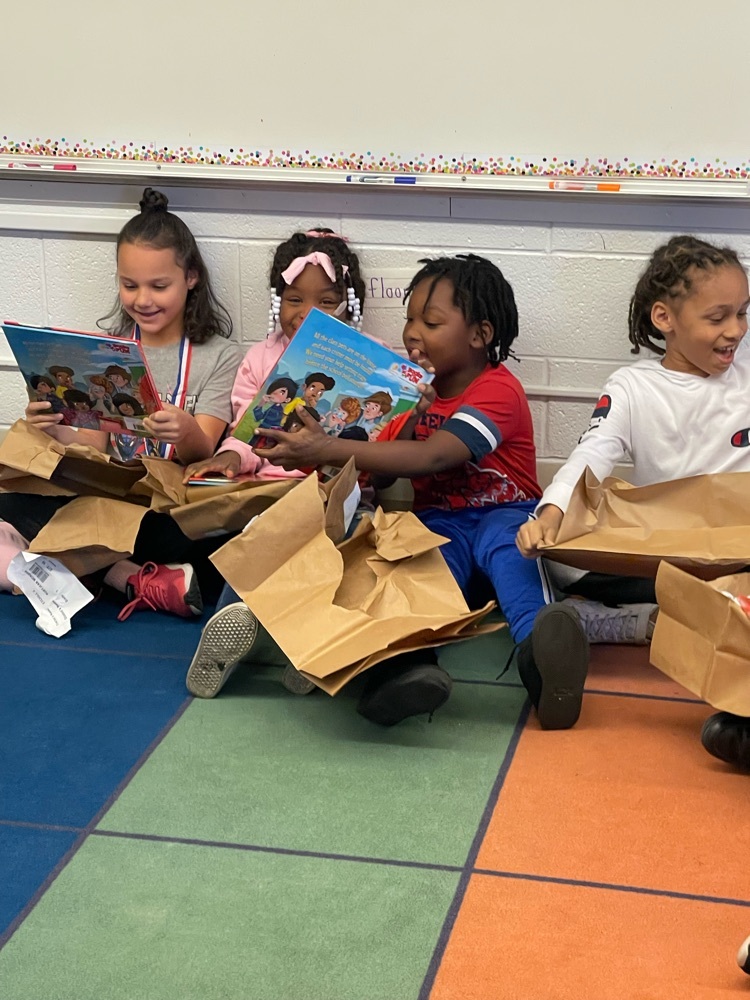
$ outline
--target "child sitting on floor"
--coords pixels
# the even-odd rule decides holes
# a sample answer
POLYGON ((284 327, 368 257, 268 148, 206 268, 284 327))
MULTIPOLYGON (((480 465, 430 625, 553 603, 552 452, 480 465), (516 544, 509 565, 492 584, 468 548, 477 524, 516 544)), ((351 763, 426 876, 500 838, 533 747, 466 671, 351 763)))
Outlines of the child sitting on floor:
MULTIPOLYGON (((639 486, 704 474, 750 471, 748 401, 750 397, 750 351, 744 342, 749 301, 747 276, 734 250, 716 247, 691 236, 676 236, 655 251, 636 286, 629 309, 629 338, 635 354, 644 346, 662 357, 644 359, 616 371, 605 385, 587 432, 545 492, 537 509, 537 518, 519 527, 518 546, 523 555, 536 560, 541 542, 553 544, 575 485, 588 466, 600 481, 610 475, 614 466, 626 458, 633 460, 632 483, 639 486)), ((702 734, 703 746, 715 756, 750 769, 750 721, 721 712, 707 721, 702 734)), ((654 581, 611 577, 606 582, 612 599, 655 601, 654 581)), ((585 592, 588 580, 585 576, 572 587, 578 593, 585 592)), ((596 585, 601 594, 601 576, 596 585)))
MULTIPOLYGON (((541 493, 536 477, 532 422, 523 388, 503 363, 519 330, 513 291, 497 267, 484 258, 471 254, 420 262, 424 265, 410 283, 405 298, 409 309, 402 339, 410 358, 434 370, 435 378, 416 410, 391 420, 376 442, 332 438, 304 412, 299 413, 304 427, 291 436, 278 429, 266 432, 276 446, 258 451, 260 458, 288 469, 323 465, 339 467, 353 457, 358 468, 384 478, 411 477, 415 492, 414 511, 427 527, 451 540, 440 549, 464 594, 476 573, 490 580, 518 647, 518 668, 544 728, 570 728, 578 718, 588 662, 588 644, 574 609, 553 604, 541 561, 526 562, 514 545, 518 527, 532 516, 541 493)), ((398 657, 370 669, 358 711, 368 719, 390 726, 412 715, 434 712, 449 696, 452 681, 429 650, 418 656, 398 657)), ((233 635, 213 635, 209 624, 193 664, 226 677, 252 644, 256 623, 249 609, 237 603, 233 635)))
MULTIPOLYGON (((164 405, 144 421, 152 440, 64 426, 59 408, 46 399, 28 403, 25 420, 63 444, 86 444, 125 460, 144 450, 186 463, 210 456, 224 432, 231 415, 230 392, 238 361, 237 344, 229 339, 233 325, 227 313, 213 295, 208 272, 193 235, 182 219, 168 211, 167 197, 147 187, 140 204, 142 210, 121 229, 116 245, 119 297, 110 316, 112 334, 139 338, 164 405)), ((121 620, 137 609, 163 610, 188 618, 202 613, 202 599, 192 561, 196 553, 203 555, 217 542, 195 543, 186 537, 172 518, 149 510, 141 522, 132 559, 121 560, 99 576, 128 599, 119 616, 121 620)), ((12 589, 6 570, 11 559, 32 540, 63 506, 76 503, 76 498, 6 493, 0 495, 0 590, 12 589)), ((116 388, 109 379, 95 374, 89 381, 101 390, 98 402, 112 404, 108 390, 116 388)))
MULTIPOLYGON (((276 248, 270 272, 271 298, 268 338, 251 346, 239 368, 232 391, 233 427, 237 424, 265 382, 312 308, 346 319, 354 328, 360 325, 365 293, 357 255, 344 238, 324 228, 294 234, 276 248)), ((199 648, 192 662, 186 681, 189 691, 199 697, 209 698, 216 695, 229 675, 222 667, 217 667, 214 652, 224 645, 244 647, 254 641, 256 629, 254 621, 249 632, 245 616, 235 608, 238 596, 227 585, 219 598, 216 611, 205 627, 199 648)), ((226 438, 214 456, 187 467, 184 479, 216 472, 231 479, 240 474, 253 474, 260 478, 302 478, 304 473, 294 470, 284 470, 260 458, 247 443, 231 436, 226 438)), ((280 378, 269 387, 270 393, 279 392, 268 403, 279 407, 279 423, 286 418, 286 405, 294 396, 296 385, 291 379, 280 378)), ((309 694, 315 687, 289 664, 281 677, 285 687, 296 694, 309 694)))

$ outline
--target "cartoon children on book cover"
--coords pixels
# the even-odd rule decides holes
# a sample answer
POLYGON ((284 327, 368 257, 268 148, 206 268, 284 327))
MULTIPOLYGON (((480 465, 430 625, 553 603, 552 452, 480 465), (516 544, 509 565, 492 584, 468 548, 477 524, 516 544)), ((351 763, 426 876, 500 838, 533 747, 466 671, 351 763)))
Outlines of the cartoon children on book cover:
POLYGON ((328 434, 363 440, 374 440, 388 421, 398 414, 413 409, 420 397, 417 385, 431 381, 432 376, 407 359, 336 319, 318 310, 312 310, 299 329, 272 372, 234 430, 232 435, 255 446, 261 446, 264 428, 279 428, 293 432, 300 422, 296 412, 300 403, 328 434))
POLYGON ((53 411, 63 415, 62 424, 114 433, 146 434, 141 418, 159 408, 158 397, 139 344, 134 341, 98 335, 4 324, 3 329, 25 380, 30 401, 49 401, 53 411))

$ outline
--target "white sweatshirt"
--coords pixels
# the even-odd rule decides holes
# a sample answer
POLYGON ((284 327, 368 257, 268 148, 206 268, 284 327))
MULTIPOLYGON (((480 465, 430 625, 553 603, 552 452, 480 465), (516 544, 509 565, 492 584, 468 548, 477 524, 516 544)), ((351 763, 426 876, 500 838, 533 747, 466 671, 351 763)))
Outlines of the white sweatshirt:
POLYGON ((568 460, 545 491, 537 509, 549 503, 566 510, 574 487, 587 465, 600 480, 611 474, 614 466, 626 459, 633 461, 632 483, 638 486, 704 474, 750 471, 750 341, 744 340, 738 347, 733 364, 723 374, 704 377, 667 370, 655 359, 640 360, 615 372, 607 382, 587 429, 568 460))

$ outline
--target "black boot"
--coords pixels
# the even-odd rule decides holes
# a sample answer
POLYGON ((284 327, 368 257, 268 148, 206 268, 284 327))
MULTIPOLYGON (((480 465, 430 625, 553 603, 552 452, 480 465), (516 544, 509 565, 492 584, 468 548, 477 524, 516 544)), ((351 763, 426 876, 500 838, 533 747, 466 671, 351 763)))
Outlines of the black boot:
POLYGON ((542 729, 568 729, 575 725, 580 713, 584 686, 588 670, 589 646, 578 616, 572 607, 559 603, 545 606, 537 614, 532 632, 518 647, 517 664, 520 677, 536 710, 542 729))
POLYGON ((383 726, 393 726, 409 717, 424 714, 430 715, 446 702, 452 689, 452 679, 436 662, 425 662, 425 655, 406 654, 371 668, 364 691, 357 707, 358 713, 373 722, 383 726))
POLYGON ((725 712, 720 712, 709 717, 702 727, 701 740, 703 747, 713 756, 744 771, 750 771, 750 718, 738 716, 725 712))

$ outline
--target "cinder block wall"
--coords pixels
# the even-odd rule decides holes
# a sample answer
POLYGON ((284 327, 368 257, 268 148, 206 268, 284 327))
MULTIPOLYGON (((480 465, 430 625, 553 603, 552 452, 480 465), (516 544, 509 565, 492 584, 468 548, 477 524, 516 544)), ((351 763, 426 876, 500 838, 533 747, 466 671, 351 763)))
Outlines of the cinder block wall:
MULTIPOLYGON (((161 188, 198 237, 220 296, 234 318, 236 338, 247 344, 265 337, 268 306, 267 272, 275 245, 293 231, 324 224, 346 235, 360 254, 364 274, 377 294, 365 307, 365 328, 399 347, 404 311, 399 301, 382 297, 383 284, 406 283, 423 256, 474 250, 498 263, 515 290, 522 329, 515 349, 522 363, 508 362, 526 386, 533 411, 541 477, 544 481, 576 443, 607 374, 631 360, 626 327, 628 301, 638 274, 654 247, 676 232, 692 232, 734 247, 750 258, 750 209, 721 201, 688 202, 662 199, 634 200, 626 196, 510 195, 449 196, 430 192, 352 191, 344 187, 300 190, 279 185, 262 188, 195 185, 161 188)), ((143 185, 134 183, 34 182, 8 179, 0 181, 0 315, 20 321, 90 329, 115 301, 114 242, 117 231, 135 210, 143 185)), ((22 414, 26 399, 22 381, 4 341, 0 339, 0 432, 22 414)))

